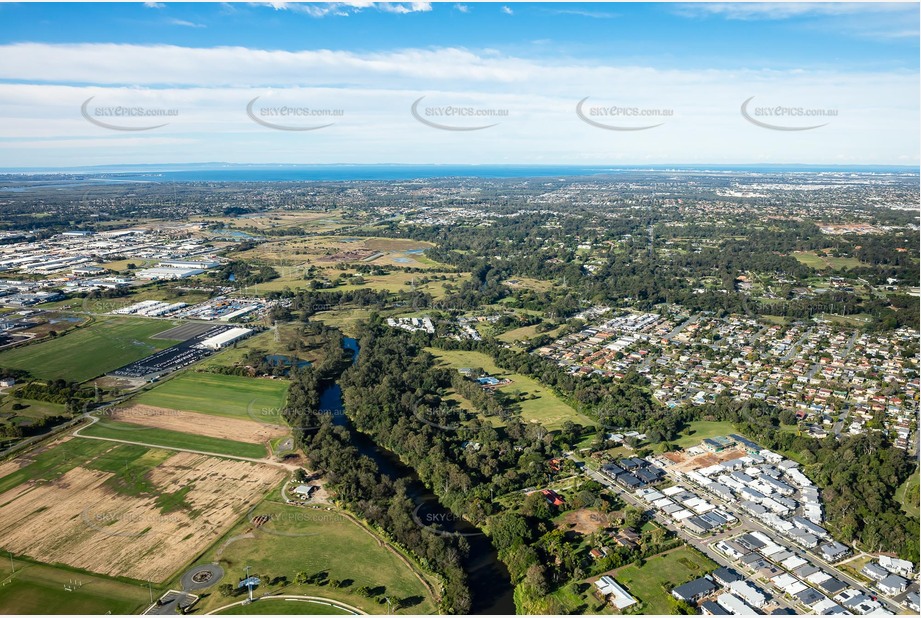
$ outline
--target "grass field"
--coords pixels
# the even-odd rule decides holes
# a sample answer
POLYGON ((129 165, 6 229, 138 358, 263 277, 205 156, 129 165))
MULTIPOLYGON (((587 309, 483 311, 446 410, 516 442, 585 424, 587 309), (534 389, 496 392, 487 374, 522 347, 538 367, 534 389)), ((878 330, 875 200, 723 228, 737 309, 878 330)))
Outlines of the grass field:
POLYGON ((675 606, 670 593, 672 588, 704 575, 717 567, 717 564, 696 550, 684 546, 677 549, 648 558, 642 568, 632 564, 615 570, 612 575, 617 581, 626 587, 629 592, 643 603, 642 614, 675 614, 675 606))
POLYGON ((134 398, 133 402, 157 407, 197 412, 219 416, 243 418, 270 422, 278 419, 286 397, 289 381, 206 373, 185 372, 134 398))
POLYGON ((119 421, 105 420, 83 429, 80 435, 139 443, 147 445, 160 446, 192 450, 221 455, 255 458, 266 458, 266 448, 261 445, 217 438, 208 436, 196 435, 138 425, 119 421))
POLYGON ((725 436, 736 431, 732 423, 727 421, 695 421, 690 423, 688 429, 685 430, 679 438, 670 442, 671 444, 676 445, 682 448, 686 448, 697 445, 705 438, 711 438, 715 436, 725 436))
POLYGON ((40 565, 16 560, 16 573, 11 577, 7 576, 0 587, 0 614, 136 614, 148 604, 149 596, 147 588, 111 579, 44 565, 40 565), (83 584, 71 592, 64 589, 75 579, 83 584))
POLYGON ((818 255, 816 252, 811 251, 809 252, 794 252, 793 257, 803 264, 817 270, 831 269, 838 270, 855 268, 863 265, 857 258, 847 257, 827 257, 818 255))
POLYGON ((304 600, 292 599, 270 599, 261 600, 254 604, 248 605, 239 605, 218 613, 220 615, 347 615, 352 613, 332 606, 304 600))
POLYGON ((917 469, 897 490, 895 494, 896 500, 900 502, 904 511, 915 518, 919 518, 919 472, 917 469))
POLYGON ((149 337, 179 324, 164 320, 104 317, 85 327, 77 329, 57 338, 0 353, 0 367, 5 367, 26 370, 41 379, 62 379, 78 382, 85 381, 147 356, 156 351, 174 345, 174 341, 154 339, 149 337))
MULTIPOLYGON (((226 542, 252 529, 249 519, 231 530, 203 555, 203 562, 217 561, 226 570, 225 581, 237 581, 243 577, 245 566, 249 565, 252 571, 271 578, 287 577, 289 583, 256 588, 256 594, 300 594, 330 598, 358 607, 370 613, 387 614, 387 605, 359 595, 356 590, 364 585, 375 590, 374 597, 389 596, 393 599, 413 598, 412 605, 399 613, 429 614, 435 612, 435 606, 425 587, 402 561, 365 530, 335 510, 308 509, 266 500, 254 509, 248 516, 270 515, 271 520, 253 532, 253 538, 237 538, 231 543, 226 542), (308 584, 295 584, 294 580, 298 571, 310 574, 326 572, 329 580, 336 579, 349 584, 340 588, 308 584)), ((201 602, 200 611, 209 611, 227 603, 228 599, 212 595, 201 602)))
POLYGON ((560 428, 565 420, 569 420, 586 426, 595 424, 590 418, 576 411, 554 394, 551 390, 532 378, 502 370, 495 365, 491 357, 479 352, 469 351, 449 351, 427 348, 426 350, 438 358, 446 365, 452 368, 478 367, 483 369, 493 376, 510 379, 512 383, 501 387, 497 390, 510 395, 518 391, 531 395, 536 395, 536 399, 526 399, 519 403, 522 418, 527 421, 536 421, 550 429, 560 428))
POLYGON ((50 447, 42 447, 29 453, 27 465, 21 465, 17 462, 8 462, 0 465, 0 494, 28 481, 50 482, 57 479, 69 470, 81 465, 99 465, 108 459, 114 461, 118 455, 113 450, 113 444, 100 441, 88 440, 70 439, 50 447))

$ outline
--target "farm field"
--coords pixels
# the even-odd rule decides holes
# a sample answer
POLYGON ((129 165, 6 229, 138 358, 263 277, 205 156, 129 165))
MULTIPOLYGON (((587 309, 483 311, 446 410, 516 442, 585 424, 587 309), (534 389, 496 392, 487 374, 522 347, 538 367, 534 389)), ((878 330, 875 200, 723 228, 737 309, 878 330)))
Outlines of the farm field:
POLYGON ((60 337, 0 353, 0 366, 29 371, 39 379, 63 379, 76 382, 83 382, 142 358, 176 343, 170 340, 152 339, 151 336, 175 326, 178 322, 132 318, 100 317, 90 325, 72 331, 60 337))
POLYGON ((153 407, 140 404, 136 404, 116 409, 109 409, 99 422, 99 426, 104 426, 111 421, 128 423, 154 429, 158 429, 200 436, 258 444, 266 444, 277 438, 286 436, 291 432, 285 423, 272 424, 266 419, 258 420, 257 410, 253 412, 253 418, 216 418, 212 415, 153 407))
POLYGON ((523 420, 539 422, 549 429, 560 428, 565 420, 569 420, 586 426, 596 424, 590 418, 578 412, 563 401, 549 389, 532 378, 502 370, 496 366, 491 358, 483 353, 471 351, 448 351, 431 348, 425 348, 429 352, 440 359, 442 363, 452 368, 479 367, 495 377, 511 379, 512 383, 497 388, 504 393, 511 394, 520 391, 529 395, 536 395, 537 399, 527 399, 518 403, 523 420))
MULTIPOLYGON (((243 577, 245 565, 250 565, 252 571, 272 577, 287 577, 289 583, 256 588, 255 594, 300 594, 330 598, 361 608, 369 613, 387 614, 387 605, 359 595, 357 589, 364 586, 377 590, 375 596, 387 595, 394 599, 411 599, 411 605, 398 613, 428 614, 435 612, 435 605, 426 588, 409 567, 385 545, 363 528, 336 510, 318 509, 290 506, 268 499, 248 513, 247 521, 238 524, 204 554, 202 562, 218 562, 225 570, 225 581, 237 581, 243 577), (308 584, 297 584, 293 581, 298 571, 311 575, 325 571, 329 580, 336 579, 349 584, 340 588, 308 584), (267 514, 269 521, 258 527, 252 525, 252 519, 267 514)), ((228 599, 212 595, 200 602, 200 611, 210 611, 228 603, 228 599)))
POLYGON ((115 420, 104 420, 81 430, 81 435, 112 440, 119 440, 147 445, 159 446, 177 449, 195 450, 215 454, 259 459, 267 457, 267 449, 263 445, 202 435, 186 433, 115 420))
POLYGON ((675 614, 674 600, 670 593, 671 588, 701 576, 716 568, 717 564, 702 554, 685 546, 648 558, 641 568, 633 564, 622 567, 613 571, 612 576, 620 583, 635 597, 643 602, 642 614, 675 614))
POLYGON ((132 402, 155 407, 189 411, 227 417, 253 419, 258 411, 261 417, 280 419, 280 410, 284 405, 289 383, 283 380, 278 380, 186 371, 135 397, 132 402))
POLYGON ((284 473, 275 467, 198 455, 72 438, 49 447, 30 458, 24 457, 0 467, 0 547, 5 551, 45 563, 58 564, 99 574, 161 583, 172 576, 193 556, 205 549, 234 522, 278 483, 284 473))
POLYGON ((0 613, 5 614, 128 614, 138 613, 148 605, 149 593, 146 586, 127 583, 107 578, 34 563, 15 560, 16 571, 14 575, 3 580, 4 584, 0 588, 0 613), (78 586, 69 591, 65 587, 72 587, 72 582, 77 582, 78 586))
POLYGON ((298 599, 266 599, 250 605, 239 605, 220 612, 218 615, 348 615, 352 613, 329 605, 298 599))

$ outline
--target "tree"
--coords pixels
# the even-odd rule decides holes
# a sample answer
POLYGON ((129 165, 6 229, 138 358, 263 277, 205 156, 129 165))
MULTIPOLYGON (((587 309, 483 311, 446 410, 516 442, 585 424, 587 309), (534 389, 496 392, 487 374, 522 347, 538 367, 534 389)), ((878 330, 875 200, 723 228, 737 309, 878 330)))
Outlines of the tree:
POLYGON ((232 584, 228 583, 225 583, 220 585, 218 589, 219 593, 222 597, 228 597, 234 594, 234 588, 232 584))

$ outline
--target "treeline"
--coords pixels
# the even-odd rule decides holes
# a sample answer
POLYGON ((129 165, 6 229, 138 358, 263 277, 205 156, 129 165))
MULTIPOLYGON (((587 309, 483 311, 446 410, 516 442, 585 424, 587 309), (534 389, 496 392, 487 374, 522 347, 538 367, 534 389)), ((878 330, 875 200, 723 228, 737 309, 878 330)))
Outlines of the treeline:
MULTIPOLYGON (((413 504, 407 493, 407 482, 381 474, 376 464, 353 447, 349 428, 333 423, 329 411, 320 410, 320 394, 332 376, 327 374, 338 360, 320 366, 297 369, 292 372, 292 384, 285 413, 286 419, 292 426, 317 428, 300 431, 299 442, 312 469, 326 475, 330 487, 344 506, 367 521, 416 558, 424 566, 442 577, 444 588, 439 608, 446 613, 470 613, 470 592, 462 565, 468 549, 465 539, 440 536, 425 532, 412 520, 413 504)), ((332 339, 339 350, 338 339, 332 339)))

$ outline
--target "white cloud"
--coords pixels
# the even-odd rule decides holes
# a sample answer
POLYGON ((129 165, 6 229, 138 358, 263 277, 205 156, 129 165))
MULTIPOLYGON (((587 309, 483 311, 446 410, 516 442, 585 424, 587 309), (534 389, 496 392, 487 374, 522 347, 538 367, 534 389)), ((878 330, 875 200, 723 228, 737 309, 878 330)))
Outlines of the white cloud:
POLYGON ((375 9, 381 12, 397 14, 406 14, 420 12, 428 12, 432 10, 431 2, 375 2, 363 0, 348 0, 339 2, 310 3, 277 1, 273 2, 255 3, 259 5, 268 6, 277 10, 286 10, 300 13, 319 18, 329 16, 347 16, 371 8, 375 9))
POLYGON ((510 7, 506 6, 502 6, 501 8, 502 12, 508 15, 513 15, 514 13, 512 9, 510 7))
POLYGON ((193 22, 185 20, 172 18, 167 21, 172 25, 195 28, 204 28, 207 27, 203 24, 193 22))
POLYGON ((416 162, 527 162, 690 163, 801 162, 918 163, 918 72, 852 72, 825 70, 670 70, 587 61, 533 59, 455 48, 398 50, 385 53, 358 53, 324 50, 292 52, 228 47, 220 48, 95 44, 52 45, 31 43, 0 46, 0 79, 26 83, 0 83, 0 137, 8 146, 0 152, 0 166, 49 165, 49 161, 94 162, 206 161, 331 163, 416 162), (424 95, 426 106, 456 105, 508 110, 508 116, 490 130, 458 135, 432 129, 412 119, 410 104, 424 95), (839 115, 824 128, 799 134, 780 133, 757 128, 740 117, 740 104, 754 95, 753 105, 839 109, 839 115), (599 130, 576 117, 575 104, 586 96, 588 105, 672 109, 675 113, 661 128, 630 134, 599 130), (178 110, 165 127, 129 137, 91 124, 80 116, 80 106, 91 96, 93 106, 137 106, 178 110), (259 96, 259 105, 345 110, 331 127, 306 134, 289 134, 257 125, 245 115, 246 103, 259 96))
POLYGON ((469 6, 462 4, 455 4, 454 7, 456 10, 462 13, 469 13, 469 6))
POLYGON ((157 9, 161 9, 165 8, 165 4, 158 2, 144 2, 144 6, 147 8, 157 9))
POLYGON ((917 12, 917 5, 913 3, 861 3, 839 2, 818 3, 800 2, 776 2, 764 3, 752 2, 724 3, 715 2, 676 5, 676 10, 687 15, 720 15, 729 19, 742 20, 779 20, 803 16, 831 16, 882 13, 900 13, 917 12))

